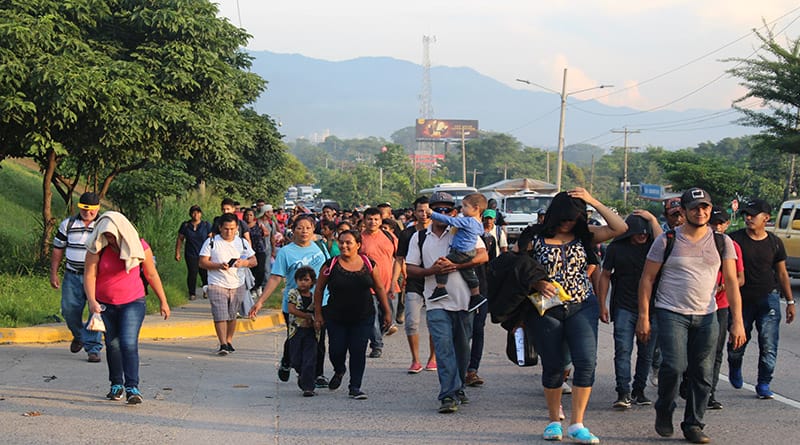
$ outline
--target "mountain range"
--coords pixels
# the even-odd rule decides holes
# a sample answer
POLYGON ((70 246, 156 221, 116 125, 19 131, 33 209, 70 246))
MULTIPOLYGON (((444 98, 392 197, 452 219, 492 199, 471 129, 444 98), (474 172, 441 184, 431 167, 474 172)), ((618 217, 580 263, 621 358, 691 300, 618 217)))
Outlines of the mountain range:
MULTIPOLYGON (((320 142, 326 135, 334 135, 342 139, 374 136, 388 138, 397 130, 414 125, 419 115, 423 73, 421 65, 387 57, 365 57, 342 61, 327 61, 296 54, 282 54, 265 51, 252 51, 253 61, 252 69, 269 83, 255 105, 256 111, 269 115, 281 124, 280 130, 289 141, 300 137, 320 142)), ((526 145, 551 150, 557 145, 559 118, 560 94, 533 89, 516 89, 467 67, 434 66, 430 69, 432 101, 435 119, 474 119, 479 121, 480 129, 511 134, 526 145)), ((756 129, 732 124, 738 115, 731 110, 695 109, 682 111, 658 110, 645 112, 629 108, 608 106, 594 100, 584 100, 568 97, 565 124, 565 144, 593 143, 605 148, 622 145, 622 135, 610 132, 625 127, 642 132, 628 136, 628 146, 659 146, 669 149, 691 147, 703 142, 756 133, 756 129)))

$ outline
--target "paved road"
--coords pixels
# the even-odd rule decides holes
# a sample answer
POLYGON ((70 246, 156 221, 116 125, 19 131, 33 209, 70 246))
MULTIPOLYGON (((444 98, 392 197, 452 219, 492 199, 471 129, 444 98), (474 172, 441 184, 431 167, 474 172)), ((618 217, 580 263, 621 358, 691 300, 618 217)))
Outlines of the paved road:
MULTIPOLYGON (((540 367, 518 368, 504 358, 504 332, 495 325, 487 326, 487 347, 480 373, 488 381, 484 387, 467 390, 472 402, 451 416, 436 413, 437 373, 405 374, 409 358, 402 333, 388 338, 385 353, 381 359, 369 359, 363 389, 370 395, 367 401, 348 400, 344 384, 338 391, 320 390, 318 397, 302 398, 294 380, 282 384, 276 377, 275 365, 284 334, 280 328, 237 336, 235 354, 225 357, 214 356, 215 342, 211 337, 142 342, 141 388, 146 402, 135 407, 104 399, 108 388, 106 364, 87 364, 81 354, 69 354, 68 343, 0 346, 0 442, 7 444, 78 444, 101 443, 174 444, 310 444, 381 444, 542 443, 541 432, 547 422, 540 382, 540 367), (40 416, 26 417, 23 413, 38 411, 40 416)), ((800 440, 798 414, 800 387, 795 376, 800 364, 800 341, 797 324, 783 330, 778 370, 773 387, 778 394, 793 400, 760 401, 751 390, 733 390, 725 380, 721 381, 717 396, 725 405, 725 410, 706 413, 707 431, 717 443, 796 443, 800 440)), ((621 413, 609 409, 614 395, 611 326, 601 324, 598 378, 585 422, 607 444, 682 443, 682 437, 660 439, 653 430, 654 413, 652 407, 637 407, 621 413)), ((744 380, 753 383, 755 354, 749 350, 744 380)), ((565 396, 565 409, 569 411, 569 396, 565 396)))

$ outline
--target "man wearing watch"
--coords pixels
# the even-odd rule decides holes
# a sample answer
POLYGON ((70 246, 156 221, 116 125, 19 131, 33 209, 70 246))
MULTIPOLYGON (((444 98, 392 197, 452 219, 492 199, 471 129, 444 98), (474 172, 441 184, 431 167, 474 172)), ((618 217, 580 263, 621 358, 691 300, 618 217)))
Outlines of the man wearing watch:
POLYGON ((751 337, 754 322, 758 333, 759 357, 756 392, 759 399, 772 399, 774 395, 770 388, 773 373, 776 366, 781 315, 780 295, 783 295, 787 302, 786 312, 786 323, 791 323, 795 317, 795 306, 785 262, 787 257, 782 241, 775 235, 766 231, 766 223, 770 220, 771 207, 765 200, 753 199, 741 211, 744 217, 746 228, 738 230, 729 236, 741 246, 745 272, 745 284, 741 287, 742 305, 742 314, 747 342, 738 349, 728 346, 729 380, 734 388, 741 388, 743 384, 742 363, 745 348, 751 337))

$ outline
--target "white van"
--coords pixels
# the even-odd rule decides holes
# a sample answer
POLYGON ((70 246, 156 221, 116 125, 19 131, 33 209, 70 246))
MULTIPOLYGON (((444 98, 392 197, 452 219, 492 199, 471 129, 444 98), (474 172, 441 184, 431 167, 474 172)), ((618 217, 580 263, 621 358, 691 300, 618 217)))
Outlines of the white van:
POLYGON ((423 189, 419 191, 419 195, 424 195, 430 197, 431 194, 435 192, 446 192, 453 196, 456 206, 460 206, 463 198, 467 195, 478 192, 476 188, 468 186, 464 183, 445 183, 437 184, 432 188, 423 189))

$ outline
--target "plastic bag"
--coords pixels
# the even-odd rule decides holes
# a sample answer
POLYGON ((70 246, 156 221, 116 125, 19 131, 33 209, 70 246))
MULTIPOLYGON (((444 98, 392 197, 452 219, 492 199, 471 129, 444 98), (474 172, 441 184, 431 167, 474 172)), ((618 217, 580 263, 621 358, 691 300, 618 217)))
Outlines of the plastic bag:
POLYGON ((87 329, 91 331, 100 332, 106 332, 106 328, 104 322, 100 313, 93 313, 89 320, 87 324, 87 329))
POLYGON ((552 281, 551 283, 558 291, 556 295, 550 298, 543 297, 539 292, 535 292, 529 295, 528 297, 537 309, 542 317, 547 310, 553 307, 558 306, 571 299, 571 297, 558 282, 552 281))

